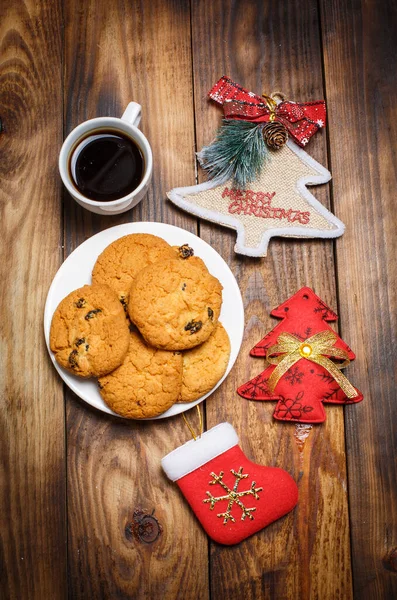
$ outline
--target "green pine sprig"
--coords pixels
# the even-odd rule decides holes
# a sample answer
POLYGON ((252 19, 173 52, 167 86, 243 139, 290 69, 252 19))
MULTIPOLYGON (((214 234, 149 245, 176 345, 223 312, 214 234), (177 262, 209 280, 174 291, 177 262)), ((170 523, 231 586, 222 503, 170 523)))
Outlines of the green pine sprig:
POLYGON ((264 162, 268 158, 269 152, 262 136, 263 124, 252 123, 242 120, 224 119, 214 142, 208 146, 204 147, 201 152, 197 154, 201 166, 207 172, 209 179, 219 180, 220 184, 232 178, 234 186, 243 189, 259 175, 264 162))

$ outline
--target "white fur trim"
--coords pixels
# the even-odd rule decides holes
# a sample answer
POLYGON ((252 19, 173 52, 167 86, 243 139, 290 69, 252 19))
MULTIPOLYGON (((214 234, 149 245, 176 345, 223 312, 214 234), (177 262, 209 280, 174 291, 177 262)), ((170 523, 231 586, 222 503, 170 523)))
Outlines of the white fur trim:
POLYGON ((177 480, 197 469, 211 460, 238 444, 239 440, 237 435, 231 424, 225 422, 220 424, 205 432, 199 438, 190 440, 167 455, 161 461, 161 466, 169 478, 173 481, 177 480))
POLYGON ((306 164, 317 171, 317 175, 308 175, 301 178, 297 181, 297 189, 307 202, 330 223, 336 227, 332 230, 324 230, 306 227, 282 228, 276 227, 264 232, 260 245, 254 248, 245 246, 245 232, 243 224, 233 216, 200 207, 189 201, 184 197, 219 186, 224 181, 212 180, 198 185, 173 189, 166 194, 172 202, 184 210, 201 218, 237 230, 237 238, 234 252, 253 257, 266 256, 267 249, 270 239, 277 236, 289 237, 320 238, 333 238, 341 236, 344 232, 345 228, 344 224, 314 197, 306 186, 327 183, 331 178, 331 173, 296 144, 289 139, 286 145, 306 164))

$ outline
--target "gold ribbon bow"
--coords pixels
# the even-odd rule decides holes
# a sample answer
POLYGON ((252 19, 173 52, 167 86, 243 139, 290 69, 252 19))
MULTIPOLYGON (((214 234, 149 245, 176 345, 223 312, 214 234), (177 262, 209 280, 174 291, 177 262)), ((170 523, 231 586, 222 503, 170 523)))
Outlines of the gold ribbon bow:
POLYGON ((358 396, 357 392, 346 377, 341 373, 340 369, 346 367, 350 362, 348 354, 345 350, 333 346, 339 337, 333 331, 327 330, 316 334, 307 339, 302 342, 299 338, 289 333, 281 333, 277 340, 277 344, 270 347, 267 351, 266 359, 270 364, 277 365, 272 373, 268 381, 268 386, 271 392, 273 392, 280 378, 297 362, 302 358, 309 360, 318 364, 326 369, 333 377, 348 398, 353 398, 358 396), (329 357, 343 359, 343 363, 334 363, 329 357))

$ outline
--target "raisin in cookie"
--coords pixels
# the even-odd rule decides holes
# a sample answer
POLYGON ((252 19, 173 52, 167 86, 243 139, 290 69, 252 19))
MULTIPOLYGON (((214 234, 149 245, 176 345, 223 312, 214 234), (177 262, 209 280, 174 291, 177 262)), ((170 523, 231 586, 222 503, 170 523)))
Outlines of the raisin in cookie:
POLYGON ((131 330, 129 350, 122 365, 110 374, 99 379, 98 384, 101 396, 109 407, 115 412, 126 418, 138 419, 156 416, 164 412, 174 404, 180 395, 182 378, 182 354, 156 349, 147 345, 139 333, 131 330))
POLYGON ((219 321, 217 327, 208 339, 208 340, 199 346, 183 353, 183 364, 182 387, 181 394, 179 402, 190 402, 199 398, 211 390, 222 377, 226 371, 230 355, 230 341, 226 331, 219 321))
POLYGON ((197 267, 201 268, 205 271, 209 271, 208 270, 203 260, 199 257, 195 256, 194 251, 188 244, 184 244, 181 246, 172 246, 177 255, 177 258, 181 260, 185 260, 197 267))
POLYGON ((129 344, 129 330, 124 311, 114 291, 105 285, 94 284, 85 286, 74 291, 61 301, 53 315, 50 333, 50 347, 60 365, 77 376, 85 378, 105 375, 120 366, 126 355, 129 344))
POLYGON ((116 240, 109 245, 105 249, 99 256, 94 266, 92 274, 92 279, 93 283, 108 284, 117 294, 122 303, 126 306, 128 299, 129 289, 134 278, 141 269, 155 262, 174 258, 175 252, 169 244, 161 238, 150 234, 130 234, 116 240))
POLYGON ((170 350, 185 350, 196 346, 204 342, 209 337, 216 326, 220 312, 222 301, 222 287, 219 281, 206 270, 187 261, 176 259, 154 264, 142 270, 135 278, 131 287, 128 308, 129 315, 132 321, 136 325, 147 342, 155 347, 170 350))

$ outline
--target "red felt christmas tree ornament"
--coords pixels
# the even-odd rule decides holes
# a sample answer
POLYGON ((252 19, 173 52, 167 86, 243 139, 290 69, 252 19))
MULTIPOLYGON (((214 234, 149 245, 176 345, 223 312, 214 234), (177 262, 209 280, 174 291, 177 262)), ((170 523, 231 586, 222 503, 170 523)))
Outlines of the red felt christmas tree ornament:
POLYGON ((162 459, 162 467, 169 478, 176 482, 208 535, 215 541, 227 545, 237 544, 291 511, 298 502, 298 488, 292 477, 285 471, 279 468, 260 466, 248 459, 238 444, 238 437, 233 427, 227 423, 221 423, 175 450, 162 459))
POLYGON ((283 320, 250 351, 252 356, 265 357, 270 365, 260 374, 237 389, 239 395, 250 400, 269 401, 277 401, 274 417, 279 420, 306 423, 322 423, 326 418, 323 403, 348 404, 360 402, 363 398, 362 394, 350 383, 340 370, 355 359, 355 355, 342 339, 334 332, 328 323, 337 320, 337 315, 309 288, 305 287, 271 312, 272 316, 283 320))

